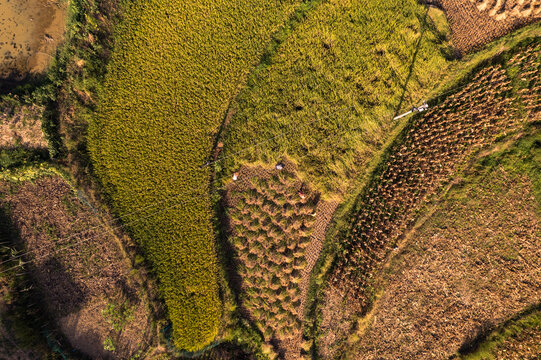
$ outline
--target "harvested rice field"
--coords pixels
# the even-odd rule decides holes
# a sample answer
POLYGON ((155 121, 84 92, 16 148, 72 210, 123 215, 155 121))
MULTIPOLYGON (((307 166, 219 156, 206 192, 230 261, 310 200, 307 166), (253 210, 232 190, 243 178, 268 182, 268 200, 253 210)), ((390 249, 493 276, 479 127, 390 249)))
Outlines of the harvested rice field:
MULTIPOLYGON (((18 181, 13 175, 0 182, 2 215, 8 225, 3 235, 17 237, 15 247, 21 255, 16 255, 17 260, 28 260, 27 271, 42 299, 45 310, 54 315, 51 319, 74 348, 94 358, 128 358, 138 353, 145 353, 152 344, 152 337, 144 336, 155 331, 152 327, 152 305, 145 290, 144 275, 137 274, 125 252, 123 241, 111 228, 104 232, 100 226, 106 219, 98 215, 82 194, 75 192, 60 175, 44 175, 34 179, 18 181), (109 342, 113 345, 109 350, 104 348, 104 344, 109 342)), ((4 268, 10 269, 18 262, 14 261, 1 261, 4 268)), ((31 169, 20 177, 31 176, 31 169)))

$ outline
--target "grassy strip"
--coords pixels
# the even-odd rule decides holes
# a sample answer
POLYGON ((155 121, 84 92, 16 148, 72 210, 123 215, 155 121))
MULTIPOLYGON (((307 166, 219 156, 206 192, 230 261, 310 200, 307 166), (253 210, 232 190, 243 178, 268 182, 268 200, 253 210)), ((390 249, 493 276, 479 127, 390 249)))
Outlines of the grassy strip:
POLYGON ((7 169, 26 165, 31 164, 35 164, 48 159, 49 153, 48 155, 47 149, 34 148, 16 147, 11 148, 0 148, 0 172, 7 169))
POLYGON ((390 122, 400 104, 420 100, 435 84, 448 65, 447 59, 448 43, 427 15, 426 10, 415 1, 397 0, 388 2, 364 1, 348 2, 322 2, 315 11, 309 12, 306 17, 261 66, 250 76, 247 88, 236 98, 234 106, 237 110, 231 121, 224 139, 224 161, 217 164, 217 174, 225 176, 245 162, 274 162, 286 155, 303 165, 299 169, 310 182, 325 193, 346 194, 349 185, 361 173, 374 151, 382 145, 395 124, 390 122), (247 151, 242 149, 285 132, 288 133, 247 151), (407 95, 401 102, 407 78, 407 95), (409 69, 415 53, 415 67, 409 69), (328 138, 342 131, 341 137, 328 138))
MULTIPOLYGON (((95 170, 118 215, 126 215, 144 207, 201 186, 208 181, 209 173, 198 168, 208 158, 214 137, 237 81, 247 69, 253 65, 276 29, 294 9, 295 1, 273 1, 261 3, 257 1, 211 2, 203 4, 198 1, 156 1, 136 2, 125 15, 125 20, 117 32, 115 49, 109 66, 98 109, 99 115, 89 129, 89 146, 95 170)), ((128 224, 152 213, 150 217, 129 227, 155 267, 173 326, 175 346, 192 352, 203 348, 215 338, 219 326, 221 307, 218 295, 211 203, 204 185, 201 191, 182 198, 182 202, 151 209, 148 213, 125 217, 128 224)))
POLYGON ((483 334, 472 343, 462 348, 457 356, 452 359, 473 360, 490 360, 495 359, 494 355, 498 349, 502 347, 508 342, 512 341, 523 333, 528 331, 535 332, 541 332, 541 305, 538 304, 507 321, 489 334, 483 334))
POLYGON ((43 126, 45 133, 49 135, 51 154, 56 158, 68 161, 73 167, 72 171, 78 181, 88 183, 84 178, 91 173, 91 166, 87 146, 87 137, 88 125, 95 113, 96 109, 97 94, 101 90, 113 45, 113 35, 115 27, 121 20, 123 12, 129 10, 130 2, 126 0, 76 0, 70 1, 66 28, 65 41, 59 50, 48 74, 49 81, 54 89, 54 98, 48 103, 47 112, 43 126))

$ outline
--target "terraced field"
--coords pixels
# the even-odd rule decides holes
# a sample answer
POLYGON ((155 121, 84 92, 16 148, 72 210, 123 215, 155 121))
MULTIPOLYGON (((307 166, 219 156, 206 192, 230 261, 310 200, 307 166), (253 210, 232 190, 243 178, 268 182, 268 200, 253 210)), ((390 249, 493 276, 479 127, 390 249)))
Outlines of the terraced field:
MULTIPOLYGON (((43 24, 42 16, 21 18, 26 5, 39 10, 52 6, 31 0, 2 0, 10 11, 0 25, 17 30, 38 27, 18 40, 4 37, 1 49, 13 48, 34 67, 29 50, 54 50, 59 39, 65 38, 47 74, 15 89, 11 83, 0 84, 0 269, 0 357, 47 358, 88 356, 102 359, 164 359, 169 358, 306 360, 344 358, 426 360, 481 356, 469 347, 504 321, 538 301, 539 224, 538 133, 541 114, 541 28, 534 23, 472 54, 490 41, 541 18, 539 1, 515 0, 280 0, 258 1, 144 0, 71 0, 58 8, 69 7, 65 36, 43 30, 64 28, 64 17, 43 24), (396 116, 436 94, 427 111, 409 118, 396 116)), ((511 358, 520 346, 533 347, 517 354, 530 357, 539 334, 531 327, 513 341, 486 338, 498 344, 489 350, 491 357, 511 358)), ((4 66, 25 68, 8 52, 4 66)))
POLYGON ((539 288, 541 284, 541 268, 535 265, 541 261, 541 223, 538 215, 541 208, 539 165, 534 158, 540 154, 535 144, 541 137, 540 126, 530 126, 521 138, 488 154, 478 163, 460 175, 460 181, 455 184, 433 211, 408 237, 407 244, 396 251, 379 285, 384 289, 366 319, 364 329, 356 334, 360 340, 350 358, 419 360, 454 359, 485 360, 506 359, 535 359, 539 354, 539 312, 523 317, 525 310, 539 306, 539 288))
POLYGON ((209 172, 199 168, 210 156, 213 140, 228 104, 243 76, 256 62, 271 36, 294 10, 296 1, 237 1, 231 2, 169 1, 140 1, 129 6, 115 40, 116 45, 102 92, 97 118, 89 127, 89 147, 95 170, 116 214, 125 215, 124 221, 156 269, 173 328, 175 346, 190 351, 200 350, 215 339, 220 322, 221 306, 218 294, 216 259, 212 226, 212 211, 208 193, 209 172))
POLYGON ((300 311, 301 299, 300 283, 303 269, 307 266, 306 249, 310 244, 319 196, 299 181, 293 173, 285 171, 267 178, 257 178, 249 180, 249 184, 243 183, 240 189, 234 186, 230 189, 231 207, 229 214, 233 237, 231 241, 236 251, 243 299, 241 303, 251 317, 261 329, 268 343, 274 342, 279 352, 283 352, 282 343, 299 335, 302 315, 300 311))
POLYGON ((66 181, 57 174, 39 175, 42 169, 30 169, 23 173, 19 171, 12 174, 0 176, 0 207, 8 224, 7 229, 2 229, 2 236, 8 236, 12 247, 21 250, 13 261, 2 261, 2 267, 24 273, 25 269, 16 269, 21 263, 26 265, 33 283, 28 289, 37 289, 41 304, 54 323, 74 349, 95 358, 126 358, 145 353, 153 343, 152 305, 146 293, 148 289, 141 274, 135 271, 126 255, 123 244, 111 228, 102 227, 104 219, 100 218, 83 198, 79 198, 66 181))
MULTIPOLYGON (((366 312, 374 299, 373 278, 380 271, 383 261, 415 219, 426 202, 463 163, 471 154, 494 141, 496 137, 511 133, 522 127, 525 121, 539 119, 539 92, 534 92, 535 102, 531 101, 531 89, 539 89, 537 68, 541 62, 539 38, 512 57, 509 53, 499 57, 490 65, 476 70, 461 89, 445 97, 422 116, 416 118, 391 147, 363 193, 359 198, 350 218, 348 229, 344 229, 335 261, 329 280, 331 285, 326 289, 326 304, 323 308, 323 332, 333 333, 345 319, 353 314, 366 312)), ((322 341, 334 338, 328 334, 323 336, 322 341)))
POLYGON ((310 276, 321 250, 324 234, 336 204, 319 199, 321 195, 314 191, 297 176, 295 166, 287 161, 284 169, 280 170, 256 166, 244 166, 238 174, 238 179, 227 186, 226 206, 228 214, 229 241, 233 250, 235 263, 235 275, 232 286, 240 296, 241 313, 257 325, 264 337, 265 342, 264 347, 265 351, 286 359, 298 359, 301 353, 304 309, 310 276))

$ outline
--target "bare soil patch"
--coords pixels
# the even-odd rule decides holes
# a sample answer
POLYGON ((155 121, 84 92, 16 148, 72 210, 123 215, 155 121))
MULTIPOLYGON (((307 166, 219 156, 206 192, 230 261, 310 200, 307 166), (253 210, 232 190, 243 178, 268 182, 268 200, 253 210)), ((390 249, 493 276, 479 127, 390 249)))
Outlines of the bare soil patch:
POLYGON ((119 240, 110 228, 102 226, 103 221, 90 206, 84 203, 60 176, 46 176, 38 179, 34 182, 14 183, 0 182, 0 192, 4 194, 2 201, 9 209, 9 216, 20 235, 19 246, 29 252, 24 259, 32 261, 28 265, 33 279, 40 291, 50 314, 74 348, 78 349, 94 358, 126 358, 146 350, 152 341, 154 333, 151 324, 152 314, 143 279, 139 273, 135 274, 119 240))
POLYGON ((389 271, 384 293, 377 302, 370 316, 371 322, 368 330, 361 337, 356 359, 447 359, 464 344, 525 308, 540 301, 541 269, 538 265, 541 260, 541 224, 538 216, 540 208, 533 193, 530 177, 517 172, 512 173, 500 166, 474 183, 463 185, 461 189, 453 190, 431 219, 415 233, 409 246, 396 257, 389 271))
POLYGON ((68 1, 57 0, 0 0, 0 79, 20 80, 28 73, 40 73, 46 70, 57 46, 63 39, 68 1))
POLYGON ((14 106, 3 105, 0 101, 0 148, 5 147, 7 148, 21 146, 27 148, 47 148, 47 143, 42 130, 42 118, 44 107, 35 104, 29 105, 24 105, 18 104, 14 106))
POLYGON ((464 54, 475 50, 495 39, 521 27, 537 21, 541 19, 541 15, 538 4, 535 0, 517 1, 483 0, 436 0, 428 2, 438 5, 445 11, 450 24, 455 47, 459 53, 464 54))

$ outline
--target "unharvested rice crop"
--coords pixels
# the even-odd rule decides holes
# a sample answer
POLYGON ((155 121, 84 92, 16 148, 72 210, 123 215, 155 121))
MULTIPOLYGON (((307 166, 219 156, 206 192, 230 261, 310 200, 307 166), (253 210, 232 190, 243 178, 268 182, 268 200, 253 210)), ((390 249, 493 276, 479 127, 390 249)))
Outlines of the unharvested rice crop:
POLYGON ((345 193, 348 185, 365 167, 373 152, 380 148, 395 123, 390 121, 401 106, 405 107, 421 100, 435 84, 448 65, 448 47, 445 34, 438 32, 424 8, 415 0, 370 1, 354 0, 350 1, 324 1, 315 9, 308 13, 306 18, 268 60, 269 64, 261 67, 250 77, 247 88, 241 92, 232 108, 237 111, 232 117, 224 138, 224 157, 231 156, 220 164, 224 175, 246 162, 259 161, 274 162, 286 154, 299 164, 299 169, 311 184, 323 192, 345 193), (249 151, 239 151, 264 140, 265 142, 249 151))
POLYGON ((234 247, 242 306, 246 309, 249 318, 253 320, 261 330, 267 342, 273 344, 276 352, 283 355, 287 350, 284 346, 300 336, 302 314, 300 285, 303 269, 307 266, 306 251, 311 241, 319 195, 298 179, 294 173, 284 170, 267 177, 255 177, 244 181, 242 186, 233 183, 228 192, 230 207, 228 219, 231 231, 230 241, 234 247))
POLYGON ((95 171, 116 213, 124 216, 124 222, 146 252, 158 275, 162 292, 173 326, 174 343, 177 347, 192 351, 199 350, 216 338, 220 318, 220 302, 218 295, 215 252, 211 218, 212 214, 207 188, 209 172, 199 168, 209 157, 214 137, 228 103, 242 76, 256 61, 271 35, 295 8, 296 1, 186 1, 149 0, 132 3, 126 12, 124 21, 117 31, 114 50, 98 108, 98 115, 89 128, 89 147, 95 171), (136 214, 131 213, 176 196, 174 201, 160 203, 136 214))

